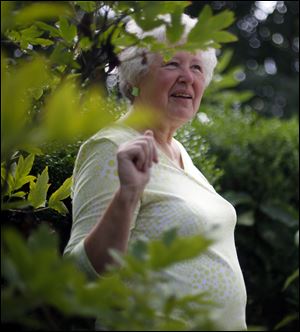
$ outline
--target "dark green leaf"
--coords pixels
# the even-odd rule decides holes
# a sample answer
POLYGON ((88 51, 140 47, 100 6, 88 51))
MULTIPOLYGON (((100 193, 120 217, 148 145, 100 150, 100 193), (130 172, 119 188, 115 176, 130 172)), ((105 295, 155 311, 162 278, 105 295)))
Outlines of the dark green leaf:
POLYGON ((75 5, 76 4, 82 9, 87 12, 93 12, 96 8, 96 2, 94 1, 75 1, 75 5))

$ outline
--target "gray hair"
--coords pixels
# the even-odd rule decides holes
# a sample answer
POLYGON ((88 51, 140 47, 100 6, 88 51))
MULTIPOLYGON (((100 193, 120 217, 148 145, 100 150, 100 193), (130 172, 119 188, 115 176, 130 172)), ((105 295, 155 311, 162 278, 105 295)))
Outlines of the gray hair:
MULTIPOLYGON (((123 96, 130 100, 131 104, 135 98, 131 93, 132 87, 138 85, 140 78, 147 73, 150 65, 155 58, 153 53, 149 53, 149 50, 145 48, 130 47, 122 51, 119 56, 120 64, 118 68, 118 72, 119 88, 123 96)), ((166 30, 165 24, 148 32, 144 32, 141 28, 137 26, 134 20, 132 20, 127 23, 126 28, 128 32, 136 34, 140 38, 148 36, 153 36, 158 42, 167 43, 166 30)), ((210 48, 204 51, 200 50, 196 53, 200 53, 203 65, 203 71, 205 79, 205 87, 208 86, 212 78, 214 69, 217 63, 215 49, 210 48)), ((179 43, 178 44, 184 43, 188 34, 198 21, 185 14, 182 14, 181 21, 184 26, 184 31, 179 43)), ((170 22, 170 14, 165 15, 160 15, 159 18, 163 18, 165 21, 170 22)))

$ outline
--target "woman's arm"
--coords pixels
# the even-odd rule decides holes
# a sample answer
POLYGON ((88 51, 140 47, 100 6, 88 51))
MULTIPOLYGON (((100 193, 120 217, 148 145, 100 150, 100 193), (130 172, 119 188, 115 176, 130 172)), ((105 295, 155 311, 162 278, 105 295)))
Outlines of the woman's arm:
POLYGON ((144 189, 150 178, 150 171, 153 161, 158 162, 157 153, 152 134, 149 130, 145 135, 131 142, 126 143, 120 146, 117 153, 118 167, 118 173, 120 181, 120 186, 114 195, 109 205, 100 219, 85 239, 84 244, 86 253, 91 263, 98 274, 104 273, 107 264, 113 263, 113 259, 109 253, 109 249, 115 249, 122 252, 126 252, 129 235, 130 226, 134 211, 142 194, 144 189))

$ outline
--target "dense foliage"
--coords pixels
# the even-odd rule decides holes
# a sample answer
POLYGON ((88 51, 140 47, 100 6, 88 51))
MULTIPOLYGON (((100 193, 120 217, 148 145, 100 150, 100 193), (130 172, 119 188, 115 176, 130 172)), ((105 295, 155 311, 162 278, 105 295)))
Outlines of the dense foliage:
MULTIPOLYGON (((150 30, 162 24, 166 24, 168 37, 171 42, 178 40, 182 32, 182 26, 178 19, 188 2, 88 2, 74 1, 57 3, 41 2, 20 2, 1 2, 1 28, 2 42, 1 69, 2 123, 1 158, 2 216, 4 229, 1 243, 2 267, 1 317, 6 328, 26 330, 67 330, 85 328, 92 329, 96 317, 101 327, 111 330, 183 330, 216 329, 212 319, 214 307, 206 298, 205 293, 196 296, 178 297, 168 289, 168 280, 162 279, 160 272, 171 264, 198 256, 211 242, 203 238, 178 238, 174 230, 164 235, 161 240, 147 243, 137 242, 125 257, 113 253, 120 266, 95 282, 89 282, 77 269, 73 262, 63 259, 58 251, 64 247, 52 231, 61 229, 55 224, 62 221, 56 215, 68 213, 65 201, 70 194, 71 178, 65 179, 65 175, 69 176, 79 142, 112 121, 120 111, 120 104, 108 97, 103 87, 107 77, 118 61, 117 54, 122 48, 134 45, 147 46, 156 51, 163 47, 164 57, 170 57, 175 49, 158 43, 150 38, 141 40, 126 32, 124 18, 131 15, 144 30, 150 30), (40 158, 44 152, 46 164, 36 168, 33 164, 36 154, 40 158), (172 12, 170 22, 158 19, 157 15, 172 12), (55 158, 60 160, 64 173, 57 174, 58 163, 55 158), (46 221, 52 228, 38 227, 46 221), (62 149, 67 144, 72 153, 62 149), (11 98, 13 90, 19 92, 11 98), (114 11, 114 18, 107 14, 114 11)), ((210 8, 206 7, 201 14, 201 23, 194 28, 185 47, 191 50, 201 47, 219 47, 221 42, 229 42, 237 38, 223 30, 233 22, 233 15, 230 11, 214 16, 210 8), (198 42, 197 37, 202 28, 207 30, 207 36, 198 42)))
MULTIPOLYGON (((3 41, 1 59, 2 130, 1 155, 2 225, 21 230, 22 236, 12 230, 4 231, 2 246, 2 320, 7 326, 22 329, 92 329, 96 317, 102 325, 113 330, 185 330, 214 329, 212 320, 213 308, 204 297, 180 299, 161 291, 168 284, 156 278, 155 267, 162 269, 178 260, 190 258, 199 254, 210 244, 207 240, 179 239, 175 233, 167 233, 160 243, 137 243, 126 258, 117 257, 124 268, 113 271, 111 277, 91 283, 77 270, 73 263, 61 259, 61 253, 68 238, 71 222, 71 215, 61 216, 71 210, 70 181, 73 165, 79 145, 84 139, 115 119, 125 110, 116 98, 108 98, 104 85, 118 61, 117 55, 121 48, 134 44, 150 44, 155 51, 162 46, 150 39, 141 41, 124 30, 124 18, 127 14, 135 19, 146 31, 163 23, 156 15, 171 12, 171 23, 166 23, 170 40, 176 41, 182 32, 177 18, 190 2, 178 1, 150 2, 138 1, 126 2, 76 1, 59 3, 18 1, 1 3, 2 14, 1 31, 3 41), (204 303, 203 311, 195 313, 189 302, 204 303), (52 227, 39 229, 37 233, 32 231, 45 222, 52 227), (128 279, 139 287, 126 287, 128 279), (174 316, 175 308, 181 311, 179 320, 174 316), (182 257, 178 255, 179 248, 184 248, 182 257), (13 98, 12 91, 19 91, 13 98), (100 319, 99 312, 105 313, 100 319)), ((179 131, 176 136, 186 147, 196 165, 216 188, 236 207, 238 215, 236 234, 237 249, 248 292, 247 320, 250 325, 262 325, 267 329, 298 329, 298 255, 294 237, 298 227, 299 190, 297 186, 299 176, 298 135, 297 120, 281 121, 277 119, 268 120, 253 114, 253 109, 247 104, 254 94, 240 89, 238 77, 245 68, 231 65, 232 57, 237 58, 233 51, 222 52, 213 82, 206 92, 197 118, 179 131)), ((235 38, 223 30, 233 22, 232 12, 221 12, 214 16, 208 6, 199 15, 206 25, 199 24, 189 39, 188 48, 200 47, 198 37, 204 29, 209 32, 201 42, 203 47, 231 41, 235 38)), ((166 58, 174 49, 164 48, 166 58)))

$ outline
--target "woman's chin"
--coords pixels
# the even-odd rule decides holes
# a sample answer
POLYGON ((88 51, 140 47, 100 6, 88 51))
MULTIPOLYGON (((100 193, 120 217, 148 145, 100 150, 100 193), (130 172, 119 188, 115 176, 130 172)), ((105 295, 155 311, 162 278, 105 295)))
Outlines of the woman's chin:
POLYGON ((171 110, 169 113, 171 117, 175 119, 180 120, 183 122, 186 122, 193 118, 193 117, 195 113, 193 109, 187 108, 178 108, 171 110))

